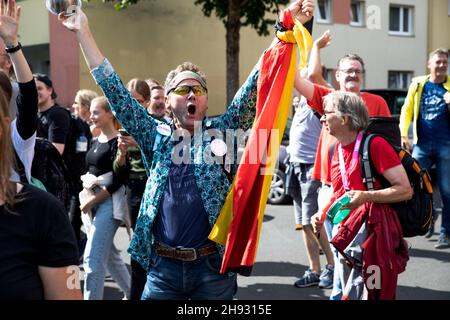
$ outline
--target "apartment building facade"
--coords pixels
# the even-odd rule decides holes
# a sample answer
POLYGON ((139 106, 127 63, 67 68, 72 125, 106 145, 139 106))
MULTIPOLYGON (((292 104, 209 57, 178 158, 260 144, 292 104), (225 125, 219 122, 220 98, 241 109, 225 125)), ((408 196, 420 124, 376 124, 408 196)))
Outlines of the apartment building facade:
POLYGON ((314 33, 316 37, 326 30, 330 29, 333 39, 331 45, 322 51, 322 62, 328 70, 327 78, 331 81, 334 77, 337 62, 339 58, 348 53, 356 53, 364 59, 366 66, 365 80, 364 87, 369 89, 392 88, 406 88, 414 75, 422 74, 426 71, 425 64, 427 53, 427 17, 428 8, 427 1, 419 0, 368 0, 364 1, 356 0, 318 0, 318 8, 314 33))

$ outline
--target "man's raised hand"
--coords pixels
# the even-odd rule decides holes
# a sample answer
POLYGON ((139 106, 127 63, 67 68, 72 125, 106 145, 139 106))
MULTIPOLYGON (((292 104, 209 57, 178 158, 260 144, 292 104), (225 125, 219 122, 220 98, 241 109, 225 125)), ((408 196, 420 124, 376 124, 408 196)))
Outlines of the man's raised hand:
POLYGON ((293 18, 298 20, 303 24, 309 21, 312 17, 314 13, 315 3, 314 5, 314 0, 298 0, 289 5, 288 9, 289 9, 293 18))

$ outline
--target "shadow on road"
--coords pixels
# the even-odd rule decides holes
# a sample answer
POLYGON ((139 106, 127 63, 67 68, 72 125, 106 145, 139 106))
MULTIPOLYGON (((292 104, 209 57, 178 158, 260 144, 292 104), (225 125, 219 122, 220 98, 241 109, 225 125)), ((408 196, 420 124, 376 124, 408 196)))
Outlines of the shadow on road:
POLYGON ((114 287, 108 286, 105 282, 104 293, 104 300, 122 300, 124 296, 123 292, 118 289, 116 284, 114 284, 114 287))
POLYGON ((397 299, 400 300, 450 300, 450 292, 446 291, 441 291, 418 287, 414 287, 398 286, 397 291, 397 299))
POLYGON ((263 222, 267 222, 273 220, 274 218, 273 216, 265 214, 263 218, 263 222))
POLYGON ((434 259, 444 262, 450 262, 450 252, 448 251, 429 250, 411 248, 409 251, 411 257, 416 257, 434 259))
MULTIPOLYGON (((260 299, 267 300, 327 300, 329 296, 325 294, 326 290, 319 289, 318 287, 300 288, 296 288, 293 284, 267 283, 257 283, 255 284, 251 284, 246 287, 239 287, 238 291, 235 298, 239 300, 256 300, 260 299)), ((268 277, 288 277, 297 278, 302 275, 303 275, 307 267, 303 265, 287 262, 256 262, 251 276, 268 277)))
POLYGON ((247 287, 240 287, 235 297, 237 300, 328 300, 328 296, 325 294, 325 290, 320 289, 317 287, 301 288, 297 288, 292 285, 284 284, 269 284, 254 284, 247 287))
POLYGON ((300 264, 296 264, 288 262, 256 262, 252 272, 251 276, 270 276, 293 277, 298 277, 304 274, 304 273, 307 268, 306 266, 300 264))

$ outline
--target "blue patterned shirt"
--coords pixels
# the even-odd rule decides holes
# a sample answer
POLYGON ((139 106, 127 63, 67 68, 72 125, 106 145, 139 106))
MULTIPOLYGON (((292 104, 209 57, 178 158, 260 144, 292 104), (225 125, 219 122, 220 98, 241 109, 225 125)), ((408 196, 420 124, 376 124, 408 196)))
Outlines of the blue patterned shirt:
MULTIPOLYGON (((132 135, 141 149, 143 161, 148 178, 132 240, 128 249, 133 259, 139 262, 146 271, 149 267, 149 260, 154 240, 154 236, 152 232, 154 219, 158 211, 169 175, 175 143, 170 136, 163 135, 157 130, 158 126, 164 123, 151 117, 130 94, 106 58, 101 65, 91 71, 93 77, 104 93, 114 114, 126 131, 132 135)), ((209 129, 215 129, 224 132, 229 129, 235 130, 239 129, 246 130, 251 128, 256 114, 257 82, 259 71, 258 63, 251 72, 246 81, 237 93, 225 113, 219 117, 212 119, 204 119, 202 123, 203 138, 200 143, 192 143, 190 149, 195 178, 211 228, 215 223, 224 203, 231 184, 222 165, 209 161, 195 161, 202 158, 206 150, 210 150, 211 140, 208 136, 209 129)), ((219 253, 223 254, 224 248, 218 244, 219 253)), ((234 164, 231 172, 235 174, 237 165, 234 164)), ((175 128, 171 125, 172 133, 175 128)))

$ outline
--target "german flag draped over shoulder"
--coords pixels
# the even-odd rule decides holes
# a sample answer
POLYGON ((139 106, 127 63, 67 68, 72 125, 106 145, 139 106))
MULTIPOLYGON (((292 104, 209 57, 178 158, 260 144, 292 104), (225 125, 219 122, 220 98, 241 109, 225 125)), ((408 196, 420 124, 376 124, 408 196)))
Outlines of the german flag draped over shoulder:
MULTIPOLYGON (((281 40, 265 52, 262 58, 258 81, 257 94, 257 111, 254 123, 237 172, 223 207, 209 237, 213 241, 226 246, 220 273, 235 272, 245 275, 250 275, 255 261, 261 227, 273 173, 275 166, 281 141, 291 105, 298 56, 296 42, 300 51, 300 68, 306 66, 307 56, 312 43, 311 36, 299 21, 295 21, 294 31, 278 32, 277 37, 281 40)), ((284 14, 288 13, 290 18, 290 14, 287 9, 284 14)))

